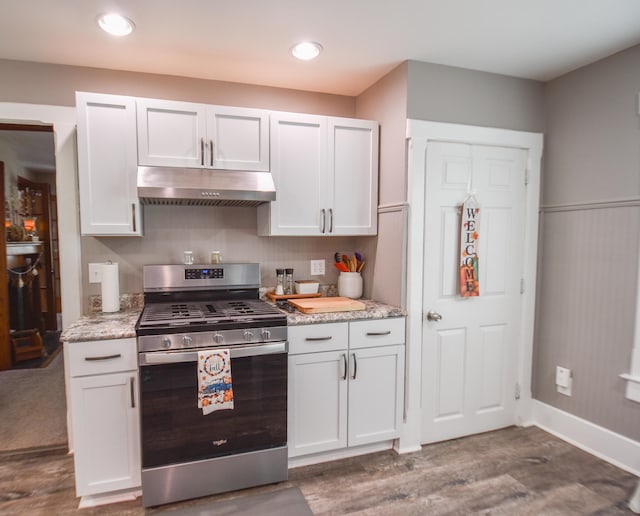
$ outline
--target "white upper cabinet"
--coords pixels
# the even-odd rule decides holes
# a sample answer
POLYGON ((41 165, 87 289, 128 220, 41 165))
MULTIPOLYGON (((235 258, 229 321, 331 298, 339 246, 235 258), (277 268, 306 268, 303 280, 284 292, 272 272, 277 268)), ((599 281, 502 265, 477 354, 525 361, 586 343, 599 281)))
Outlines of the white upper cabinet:
POLYGON ((375 235, 377 231, 378 169, 378 155, 379 135, 377 122, 339 118, 328 118, 328 176, 329 188, 332 195, 332 215, 329 220, 328 233, 334 235, 375 235))
POLYGON ((258 226, 259 233, 265 235, 322 235, 322 228, 326 233, 326 222, 324 217, 330 198, 327 180, 327 124, 326 117, 285 113, 272 113, 271 118, 271 150, 272 174, 276 188, 276 202, 266 203, 258 208, 259 221, 258 226))
POLYGON ((121 96, 76 92, 78 161, 79 179, 81 233, 88 236, 142 236, 141 208, 137 196, 136 114, 136 98, 121 96))
POLYGON ((236 170, 269 171, 269 112, 264 110, 208 105, 183 102, 139 98, 137 102, 138 146, 138 161, 139 165, 177 167, 210 168, 236 170))
POLYGON ((209 162, 208 166, 221 169, 256 171, 269 171, 269 112, 255 109, 219 106, 207 106, 207 142, 209 162))
POLYGON ((258 207, 258 231, 260 235, 312 236, 375 235, 377 230, 378 140, 378 123, 373 121, 286 113, 271 113, 271 169, 276 186, 276 201, 258 207))

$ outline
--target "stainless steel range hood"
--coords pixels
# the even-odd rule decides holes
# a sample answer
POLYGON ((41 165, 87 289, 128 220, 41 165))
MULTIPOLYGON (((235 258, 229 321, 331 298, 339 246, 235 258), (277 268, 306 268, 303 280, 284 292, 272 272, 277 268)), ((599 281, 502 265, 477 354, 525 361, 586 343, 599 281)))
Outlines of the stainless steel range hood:
POLYGON ((149 167, 138 167, 137 188, 138 196, 142 204, 163 205, 220 206, 256 206, 263 203, 275 200, 276 195, 274 182, 270 172, 243 171, 189 168, 149 167))

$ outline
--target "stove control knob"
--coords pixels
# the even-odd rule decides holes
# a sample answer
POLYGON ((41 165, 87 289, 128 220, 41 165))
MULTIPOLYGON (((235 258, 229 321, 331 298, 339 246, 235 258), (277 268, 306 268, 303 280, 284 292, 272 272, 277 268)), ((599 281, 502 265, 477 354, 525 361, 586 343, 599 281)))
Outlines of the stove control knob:
POLYGON ((182 343, 184 347, 190 347, 192 343, 192 339, 190 336, 186 335, 182 337, 182 343))
POLYGON ((249 342, 253 340, 254 336, 253 332, 246 330, 243 334, 245 341, 249 341, 249 342))
POLYGON ((172 348, 171 347, 171 342, 170 338, 166 337, 165 336, 162 340, 161 344, 163 348, 168 349, 172 348))
POLYGON ((218 344, 219 344, 223 343, 224 339, 223 335, 221 334, 214 334, 213 337, 214 342, 218 344))
POLYGON ((271 332, 270 331, 266 329, 262 329, 261 332, 261 338, 264 340, 270 340, 271 336, 271 332))

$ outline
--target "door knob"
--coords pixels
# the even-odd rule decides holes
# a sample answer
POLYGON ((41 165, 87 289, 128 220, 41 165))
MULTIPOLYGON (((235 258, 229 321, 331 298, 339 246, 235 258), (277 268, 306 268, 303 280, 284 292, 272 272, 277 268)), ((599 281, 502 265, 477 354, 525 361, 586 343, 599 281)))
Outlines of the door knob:
POLYGON ((442 315, 437 312, 433 311, 429 311, 426 316, 426 319, 430 321, 437 322, 441 320, 442 319, 442 315))

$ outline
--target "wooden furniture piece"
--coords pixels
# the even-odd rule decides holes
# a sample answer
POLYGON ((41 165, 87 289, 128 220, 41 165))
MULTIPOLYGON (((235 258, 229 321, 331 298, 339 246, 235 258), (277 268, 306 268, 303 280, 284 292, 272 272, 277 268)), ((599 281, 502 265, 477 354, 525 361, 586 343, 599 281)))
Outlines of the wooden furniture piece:
POLYGON ((11 332, 10 334, 11 352, 13 364, 23 361, 41 358, 44 354, 44 348, 42 338, 38 330, 36 329, 30 329, 11 332))

